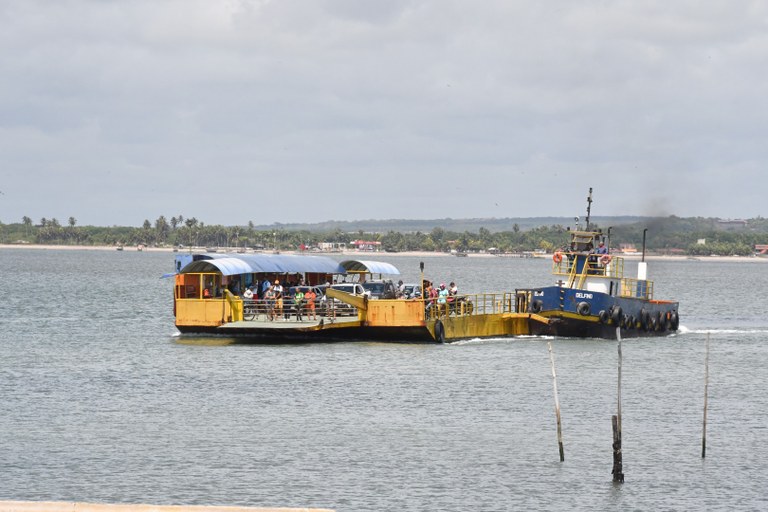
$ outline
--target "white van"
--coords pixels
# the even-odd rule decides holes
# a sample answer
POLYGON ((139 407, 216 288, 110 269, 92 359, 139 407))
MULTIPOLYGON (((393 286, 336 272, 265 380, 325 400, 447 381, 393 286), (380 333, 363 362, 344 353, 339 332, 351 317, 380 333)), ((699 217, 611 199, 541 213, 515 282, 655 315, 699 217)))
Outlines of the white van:
MULTIPOLYGON (((369 293, 365 291, 365 290, 360 283, 337 283, 331 285, 331 288, 337 290, 357 296, 369 296, 369 293)), ((352 315, 356 314, 356 308, 349 304, 342 302, 337 299, 333 299, 333 303, 329 302, 326 304, 334 309, 336 315, 352 315)))
POLYGON ((369 295, 360 283, 337 283, 331 285, 331 288, 354 295, 358 296, 365 295, 369 295))

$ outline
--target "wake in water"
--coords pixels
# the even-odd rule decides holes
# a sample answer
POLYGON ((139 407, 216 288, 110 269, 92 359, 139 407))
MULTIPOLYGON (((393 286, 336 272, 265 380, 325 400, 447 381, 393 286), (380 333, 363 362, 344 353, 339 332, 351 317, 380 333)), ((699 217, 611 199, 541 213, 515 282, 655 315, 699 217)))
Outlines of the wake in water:
POLYGON ((475 338, 452 341, 448 340, 445 344, 456 345, 469 345, 480 344, 503 343, 517 342, 521 341, 538 342, 556 339, 554 336, 544 335, 540 336, 526 335, 510 337, 480 338, 475 338))
POLYGON ((681 325, 677 334, 768 334, 768 328, 717 328, 701 329, 703 328, 690 329, 681 325))

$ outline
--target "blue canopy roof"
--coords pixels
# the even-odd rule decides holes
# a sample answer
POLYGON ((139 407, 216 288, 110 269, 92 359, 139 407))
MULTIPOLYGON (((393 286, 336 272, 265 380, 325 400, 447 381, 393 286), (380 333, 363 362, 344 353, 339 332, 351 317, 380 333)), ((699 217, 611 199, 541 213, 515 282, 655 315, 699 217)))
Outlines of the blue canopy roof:
POLYGON ((347 270, 336 261, 330 258, 321 256, 288 255, 276 254, 208 254, 204 255, 196 255, 195 260, 183 267, 179 273, 212 272, 220 272, 224 275, 232 275, 252 273, 268 273, 275 274, 298 273, 345 274, 347 270))
POLYGON ((400 275, 399 271, 395 266, 388 263, 375 261, 363 260, 346 260, 341 262, 341 266, 348 272, 359 272, 377 274, 381 274, 400 275))

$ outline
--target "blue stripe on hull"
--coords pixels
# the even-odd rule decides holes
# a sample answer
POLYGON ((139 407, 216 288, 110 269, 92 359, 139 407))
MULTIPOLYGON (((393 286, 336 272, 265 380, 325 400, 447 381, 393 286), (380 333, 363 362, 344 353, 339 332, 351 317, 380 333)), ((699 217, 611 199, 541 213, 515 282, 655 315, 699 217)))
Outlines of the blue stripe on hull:
POLYGON ((532 334, 568 337, 586 337, 616 339, 616 326, 620 327, 621 337, 637 337, 664 336, 676 331, 679 325, 678 306, 677 302, 651 301, 634 298, 618 297, 599 292, 553 286, 531 290, 531 300, 528 306, 529 311, 551 319, 549 325, 531 324, 532 334))

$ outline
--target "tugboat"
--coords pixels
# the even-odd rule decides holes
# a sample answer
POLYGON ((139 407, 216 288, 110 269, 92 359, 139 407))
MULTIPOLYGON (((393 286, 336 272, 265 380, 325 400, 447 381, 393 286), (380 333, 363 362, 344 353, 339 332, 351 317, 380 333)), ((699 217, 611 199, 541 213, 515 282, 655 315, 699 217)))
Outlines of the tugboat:
POLYGON ((657 336, 663 336, 676 332, 679 326, 678 302, 654 299, 653 282, 647 279, 647 264, 645 260, 645 230, 643 237, 642 261, 638 263, 637 278, 624 277, 624 258, 611 254, 608 249, 611 238, 590 224, 590 214, 593 188, 589 188, 586 225, 585 230, 576 229, 570 231, 570 243, 565 249, 554 252, 552 273, 557 279, 555 285, 538 288, 516 290, 516 312, 528 312, 546 318, 548 323, 530 321, 531 334, 564 337, 616 339, 619 335, 623 338, 657 336))

